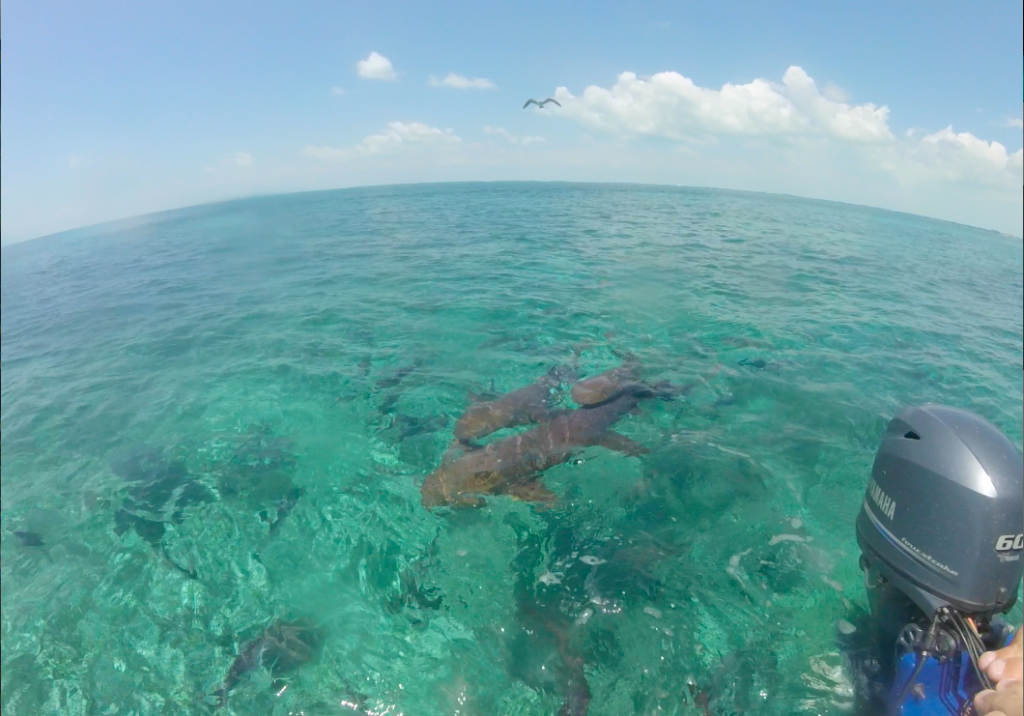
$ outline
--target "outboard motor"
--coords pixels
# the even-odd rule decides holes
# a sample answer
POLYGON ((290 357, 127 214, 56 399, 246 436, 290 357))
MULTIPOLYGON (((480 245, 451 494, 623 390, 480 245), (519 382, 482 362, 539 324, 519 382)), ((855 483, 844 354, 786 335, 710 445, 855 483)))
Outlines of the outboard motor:
POLYGON ((888 703, 890 714, 936 716, 972 714, 974 694, 992 685, 976 663, 982 652, 1008 644, 1012 630, 997 618, 1015 604, 1022 577, 1022 545, 1024 529, 1024 460, 1014 445, 989 421, 964 410, 934 405, 906 408, 890 422, 877 452, 856 528, 877 643, 896 644, 895 662, 886 666, 895 673, 888 703))

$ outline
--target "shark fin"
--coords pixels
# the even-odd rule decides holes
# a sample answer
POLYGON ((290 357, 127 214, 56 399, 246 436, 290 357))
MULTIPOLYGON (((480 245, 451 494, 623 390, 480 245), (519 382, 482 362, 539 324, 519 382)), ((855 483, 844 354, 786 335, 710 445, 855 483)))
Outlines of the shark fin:
POLYGON ((467 398, 472 403, 485 403, 490 402, 498 398, 499 394, 493 390, 493 381, 492 384, 492 389, 478 392, 471 391, 467 391, 467 398))
POLYGON ((611 450, 621 452, 628 456, 638 456, 649 452, 648 448, 620 434, 613 431, 606 431, 593 443, 611 450))

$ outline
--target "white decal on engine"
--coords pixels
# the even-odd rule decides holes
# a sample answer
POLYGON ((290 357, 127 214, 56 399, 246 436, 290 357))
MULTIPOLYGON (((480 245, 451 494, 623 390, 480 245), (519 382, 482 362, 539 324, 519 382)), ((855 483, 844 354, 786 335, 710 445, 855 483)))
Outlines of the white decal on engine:
POLYGON ((868 492, 872 499, 884 515, 893 520, 896 507, 896 503, 871 479, 869 483, 869 487, 868 492))

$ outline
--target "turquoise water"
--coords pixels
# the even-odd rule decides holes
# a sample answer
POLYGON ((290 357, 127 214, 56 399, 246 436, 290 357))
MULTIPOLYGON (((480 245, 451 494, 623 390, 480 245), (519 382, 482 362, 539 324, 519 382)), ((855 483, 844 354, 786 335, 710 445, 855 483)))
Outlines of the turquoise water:
POLYGON ((322 629, 322 649, 286 674, 257 668, 241 676, 220 714, 554 714, 585 675, 592 714, 839 714, 851 709, 853 673, 843 658, 841 627, 857 624, 865 605, 853 525, 878 438, 900 405, 932 401, 968 408, 990 419, 1022 446, 1024 260, 1021 242, 957 225, 857 207, 762 195, 675 188, 597 185, 471 184, 353 190, 255 199, 162 214, 2 249, 2 708, 4 715, 210 713, 235 656, 274 619, 308 619, 322 629), (650 378, 686 383, 723 368, 681 401, 651 401, 615 428, 651 449, 639 459, 591 447, 543 476, 559 500, 548 510, 499 496, 477 511, 430 512, 420 505, 419 483, 440 463, 471 391, 508 391, 536 380, 582 345, 579 369, 587 375, 616 366, 623 351, 640 357, 650 378))

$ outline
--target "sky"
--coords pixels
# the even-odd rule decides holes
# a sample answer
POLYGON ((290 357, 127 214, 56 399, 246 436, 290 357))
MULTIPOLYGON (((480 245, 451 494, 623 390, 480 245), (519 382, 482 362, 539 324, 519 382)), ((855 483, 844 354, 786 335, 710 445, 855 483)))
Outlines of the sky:
POLYGON ((488 180, 551 180, 661 183, 783 193, 911 212, 1022 236, 1022 90, 1024 79, 1021 0, 808 2, 720 0, 716 2, 430 2, 287 2, 5 0, 0 31, 0 238, 6 244, 95 223, 183 206, 253 195, 378 184, 488 180), (530 97, 554 97, 562 106, 522 107, 530 97))

